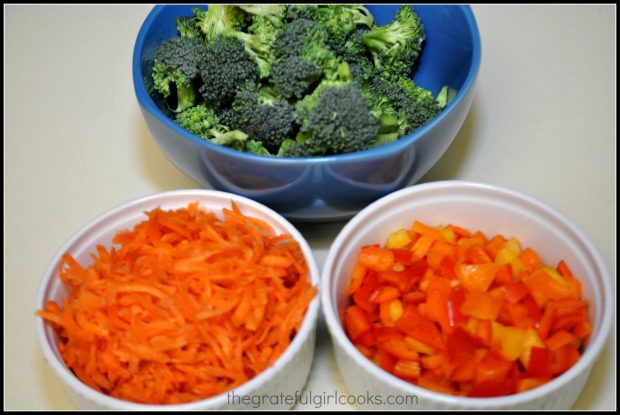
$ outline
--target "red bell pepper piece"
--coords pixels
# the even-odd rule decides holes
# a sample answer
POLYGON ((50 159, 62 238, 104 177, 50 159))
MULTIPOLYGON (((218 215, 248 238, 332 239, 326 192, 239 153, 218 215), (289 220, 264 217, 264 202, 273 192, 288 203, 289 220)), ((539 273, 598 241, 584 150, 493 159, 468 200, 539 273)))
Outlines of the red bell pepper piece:
POLYGON ((373 311, 377 307, 377 303, 371 301, 371 297, 373 296, 377 289, 376 287, 371 287, 362 285, 353 295, 353 299, 356 305, 363 309, 365 311, 369 313, 373 311))
POLYGON ((495 397, 509 395, 514 393, 516 388, 516 383, 514 379, 507 378, 499 381, 485 381, 480 383, 476 383, 467 395, 467 396, 472 397, 495 397))
POLYGON ((530 354, 530 359, 527 371, 528 376, 536 378, 548 378, 552 376, 550 364, 551 363, 550 356, 550 352, 548 348, 532 347, 530 354))
POLYGON ((371 329, 371 325, 363 310, 359 307, 354 305, 347 308, 345 314, 345 324, 351 339, 355 341, 359 337, 363 334, 371 329))
POLYGON ((395 323, 395 327, 412 337, 438 350, 445 350, 445 346, 440 331, 434 322, 421 314, 415 306, 408 304, 401 318, 395 323))
POLYGON ((525 296, 529 294, 529 289, 525 285, 520 282, 515 282, 511 281, 503 284, 504 296, 507 302, 512 304, 516 304, 520 302, 525 296))
POLYGON ((460 289, 454 289, 448 297, 448 311, 449 325, 452 327, 456 327, 465 322, 467 318, 463 315, 461 311, 461 307, 465 301, 465 294, 464 290, 460 289))
POLYGON ((390 250, 393 252, 394 257, 394 261, 397 263, 405 265, 409 265, 411 264, 413 260, 411 250, 402 248, 394 248, 390 250))

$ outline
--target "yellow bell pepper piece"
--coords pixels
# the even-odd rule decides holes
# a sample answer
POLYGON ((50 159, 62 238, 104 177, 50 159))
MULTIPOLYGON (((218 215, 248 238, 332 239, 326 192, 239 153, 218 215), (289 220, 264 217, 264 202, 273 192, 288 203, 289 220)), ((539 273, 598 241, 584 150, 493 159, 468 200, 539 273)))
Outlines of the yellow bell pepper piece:
POLYGON ((387 239, 386 246, 389 249, 396 249, 401 248, 405 246, 411 242, 411 239, 406 229, 401 229, 394 232, 389 235, 387 239))

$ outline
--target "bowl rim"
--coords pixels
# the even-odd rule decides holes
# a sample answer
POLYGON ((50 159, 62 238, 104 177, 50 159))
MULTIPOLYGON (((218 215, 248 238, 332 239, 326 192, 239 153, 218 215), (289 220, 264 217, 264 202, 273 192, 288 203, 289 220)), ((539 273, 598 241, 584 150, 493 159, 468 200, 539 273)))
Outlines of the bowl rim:
POLYGON ((320 276, 319 269, 309 244, 300 232, 284 217, 270 208, 246 197, 216 190, 206 189, 182 189, 155 193, 128 201, 106 211, 79 228, 60 248, 49 263, 40 281, 34 310, 42 310, 47 299, 46 294, 57 273, 57 267, 64 253, 92 228, 102 225, 106 220, 124 212, 137 213, 136 209, 147 203, 153 208, 175 197, 180 199, 172 201, 180 206, 196 200, 203 206, 213 199, 235 202, 242 210, 245 206, 256 209, 277 223, 299 243, 308 265, 308 276, 312 284, 316 286, 317 293, 309 305, 299 330, 292 342, 274 363, 253 378, 235 388, 208 398, 187 403, 166 405, 137 403, 112 397, 91 388, 78 379, 59 357, 54 353, 46 335, 48 328, 41 317, 35 316, 35 326, 40 347, 45 359, 71 393, 79 393, 99 405, 118 410, 201 410, 216 407, 225 408, 227 404, 232 409, 235 404, 229 402, 228 394, 232 392, 239 396, 250 395, 258 388, 277 377, 284 368, 295 362, 295 358, 315 330, 320 308, 320 276))
POLYGON ((472 40, 472 62, 463 84, 455 97, 438 116, 412 133, 404 136, 394 142, 370 149, 346 154, 312 157, 303 157, 289 158, 257 155, 237 150, 209 142, 184 129, 177 124, 157 106, 146 90, 141 69, 141 57, 147 33, 155 20, 167 7, 177 5, 156 5, 147 16, 141 26, 134 45, 132 61, 132 75, 136 97, 142 109, 161 122, 168 128, 195 144, 208 150, 220 152, 231 156, 246 157, 253 160, 277 164, 297 164, 301 162, 313 164, 329 163, 334 161, 345 162, 353 162, 378 157, 385 157, 391 154, 399 152, 417 141, 429 131, 433 129, 452 113, 453 109, 461 103, 473 88, 480 68, 481 58, 481 41, 478 26, 470 5, 447 5, 460 9, 465 17, 472 40))
POLYGON ((599 356, 610 334, 614 307, 613 291, 609 271, 597 247, 587 235, 574 222, 561 212, 539 199, 503 186, 464 180, 447 180, 414 185, 397 191, 374 202, 361 211, 345 225, 332 244, 323 266, 321 299, 323 316, 335 347, 339 347, 358 365, 392 387, 404 392, 432 401, 465 409, 490 409, 500 407, 508 407, 530 401, 558 391, 581 374, 589 370, 599 356), (587 348, 577 363, 564 373, 541 386, 524 392, 499 397, 477 398, 448 395, 426 389, 403 380, 378 367, 365 357, 352 343, 344 331, 333 303, 330 285, 333 279, 332 272, 337 262, 340 249, 348 236, 355 233, 357 226, 373 215, 376 211, 389 202, 404 197, 410 197, 431 190, 442 190, 440 189, 481 191, 491 194, 507 196, 537 208, 552 216, 575 233, 578 239, 586 246, 601 277, 600 290, 606 303, 602 311, 600 329, 596 336, 591 338, 587 348))

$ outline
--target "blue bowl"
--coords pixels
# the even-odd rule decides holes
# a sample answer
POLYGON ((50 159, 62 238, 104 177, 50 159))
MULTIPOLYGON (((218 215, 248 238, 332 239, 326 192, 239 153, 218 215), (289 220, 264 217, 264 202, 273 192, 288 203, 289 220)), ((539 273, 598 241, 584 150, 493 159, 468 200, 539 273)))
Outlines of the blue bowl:
MULTIPOLYGON (((464 121, 473 99, 474 86, 480 66, 481 52, 480 35, 470 6, 454 5, 429 5, 413 6, 423 22, 427 36, 414 78, 415 82, 436 95, 444 84, 459 89, 455 99, 434 119, 423 127, 393 143, 372 149, 344 155, 290 159, 253 155, 210 143, 178 126, 159 95, 153 89, 151 70, 156 49, 164 40, 177 35, 175 21, 178 16, 192 15, 192 5, 167 5, 154 7, 143 23, 136 40, 133 57, 133 78, 136 95, 149 130, 168 159, 182 171, 204 186, 239 194, 269 206, 291 220, 304 221, 327 221, 348 219, 375 200, 417 181, 439 160, 453 140, 464 121)), ((368 5, 378 24, 390 23, 399 5, 368 5)))

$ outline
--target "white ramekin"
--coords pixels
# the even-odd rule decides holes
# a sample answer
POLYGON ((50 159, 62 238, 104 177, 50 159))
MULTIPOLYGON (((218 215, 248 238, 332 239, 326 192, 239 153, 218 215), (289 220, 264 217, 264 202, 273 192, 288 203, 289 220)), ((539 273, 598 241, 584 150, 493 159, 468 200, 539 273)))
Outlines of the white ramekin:
MULTIPOLYGON (((45 358, 56 374, 65 385, 76 407, 80 409, 161 410, 244 409, 285 409, 291 406, 290 400, 281 397, 293 397, 302 391, 310 371, 314 353, 315 335, 319 306, 318 295, 310 304, 299 331, 287 349, 273 365, 235 390, 203 400, 185 404, 169 405, 145 405, 117 399, 98 392, 81 382, 66 366, 57 348, 58 338, 53 329, 40 318, 36 317, 36 328, 41 348, 45 358)), ((244 214, 260 218, 272 226, 277 233, 288 233, 299 242, 308 265, 311 281, 318 289, 319 281, 318 268, 309 245, 296 228, 275 211, 247 198, 219 191, 194 189, 164 192, 132 201, 110 210, 79 229, 65 244, 51 261, 42 279, 36 302, 36 309, 41 310, 49 299, 59 300, 66 293, 62 283, 58 278, 58 269, 63 253, 70 252, 82 264, 91 263, 90 254, 94 252, 97 244, 109 246, 115 233, 122 229, 128 229, 146 219, 145 212, 155 208, 174 209, 187 206, 189 202, 198 201, 199 206, 218 212, 235 202, 244 214)))
POLYGON ((512 190, 492 185, 461 181, 445 181, 416 185, 393 193, 375 202, 356 215, 340 232, 329 251, 323 271, 321 299, 327 325, 333 341, 338 367, 351 394, 358 396, 377 395, 382 402, 376 400, 360 407, 376 409, 521 409, 568 409, 573 406, 581 392, 610 332, 613 315, 613 292, 608 271, 598 250, 589 238, 568 218, 539 200, 512 190), (545 385, 526 392, 504 397, 488 398, 466 398, 447 395, 424 389, 398 378, 381 369, 361 354, 348 339, 341 324, 343 312, 347 304, 345 292, 360 246, 373 243, 383 243, 389 233, 399 228, 412 226, 414 219, 430 224, 453 224, 472 230, 480 230, 488 235, 501 234, 507 237, 513 236, 520 240, 522 246, 535 248, 544 262, 555 265, 563 258, 583 285, 583 296, 589 303, 593 332, 581 359, 569 370, 545 385), (395 405, 400 402, 408 402, 403 405, 395 405))

